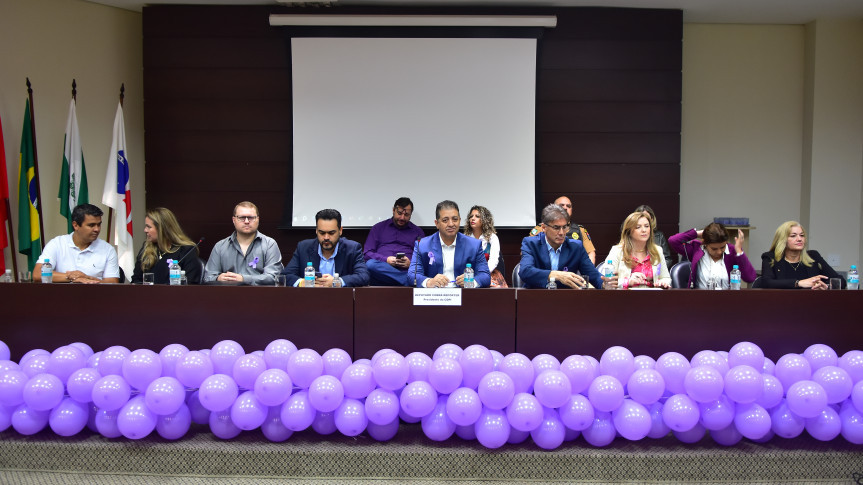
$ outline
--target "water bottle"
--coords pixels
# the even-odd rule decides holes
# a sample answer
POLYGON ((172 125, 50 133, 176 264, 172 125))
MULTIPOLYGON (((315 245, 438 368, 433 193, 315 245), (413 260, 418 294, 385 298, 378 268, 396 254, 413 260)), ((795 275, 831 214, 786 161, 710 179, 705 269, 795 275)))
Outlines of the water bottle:
POLYGON ((335 288, 339 288, 342 286, 340 278, 339 273, 334 273, 333 276, 333 287, 335 288))
POLYGON ((604 266, 604 272, 603 276, 607 278, 614 278, 614 273, 613 262, 610 258, 609 260, 607 260, 604 266))
POLYGON ((313 288, 315 283, 315 270, 312 262, 308 262, 304 270, 304 287, 313 288))
POLYGON ((859 274, 856 265, 851 265, 850 269, 848 273, 847 288, 849 290, 859 290, 859 274))
POLYGON ((555 290, 557 289, 556 278, 550 275, 548 285, 547 283, 546 288, 551 290, 555 290))
POLYGON ((185 271, 181 271, 180 274, 180 285, 182 285, 184 286, 188 284, 187 276, 185 271))
POLYGON ((732 271, 730 273, 730 290, 741 290, 741 272, 738 265, 733 265, 732 271))
POLYGON ((178 260, 168 259, 169 271, 169 282, 171 286, 177 286, 181 285, 181 269, 177 261, 178 260))
POLYGON ((475 282, 474 271, 472 267, 471 263, 467 263, 465 269, 463 282, 464 288, 475 288, 475 282))
POLYGON ((5 273, 1 278, 0 276, 0 282, 7 283, 11 283, 13 282, 12 271, 11 269, 7 269, 6 268, 5 273))
POLYGON ((44 262, 41 268, 41 283, 53 283, 53 267, 50 263, 50 258, 45 258, 44 262))

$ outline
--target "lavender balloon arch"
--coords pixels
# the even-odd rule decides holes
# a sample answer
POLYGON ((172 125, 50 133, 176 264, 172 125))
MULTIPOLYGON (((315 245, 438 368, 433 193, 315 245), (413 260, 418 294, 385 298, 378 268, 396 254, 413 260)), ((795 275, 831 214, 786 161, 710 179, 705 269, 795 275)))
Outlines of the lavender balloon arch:
POLYGON ((310 427, 320 434, 340 433, 352 437, 364 432, 379 442, 394 438, 401 422, 419 423, 428 439, 441 442, 455 435, 494 448, 531 439, 539 448, 554 449, 581 436, 591 446, 607 446, 617 438, 636 440, 674 435, 681 442, 694 443, 709 435, 718 445, 731 446, 743 439, 766 441, 773 437, 794 438, 805 432, 822 442, 842 437, 853 444, 863 444, 863 351, 855 350, 840 356, 827 345, 813 344, 801 354, 785 354, 774 363, 752 342, 740 342, 727 351, 701 351, 690 359, 671 351, 657 358, 635 356, 624 347, 611 347, 599 358, 572 354, 561 362, 547 353, 530 358, 518 353, 504 355, 480 345, 442 344, 431 357, 418 351, 404 356, 390 349, 381 349, 372 358, 353 361, 345 350, 331 349, 322 355, 281 339, 247 355, 239 343, 225 339, 210 349, 192 351, 180 344, 170 344, 159 352, 115 346, 96 353, 83 342, 49 350, 29 350, 18 363, 11 361, 9 347, 0 341, 0 429, 31 435, 48 427, 59 436, 74 436, 86 427, 108 438, 141 439, 154 432, 168 440, 182 439, 193 423, 208 425, 213 435, 226 440, 258 427, 268 441, 281 442, 310 427))

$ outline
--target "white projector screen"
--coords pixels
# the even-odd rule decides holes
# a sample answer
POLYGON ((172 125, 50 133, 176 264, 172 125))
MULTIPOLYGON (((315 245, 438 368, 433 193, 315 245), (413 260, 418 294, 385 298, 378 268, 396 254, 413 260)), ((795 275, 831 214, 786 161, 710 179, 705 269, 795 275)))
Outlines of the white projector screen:
POLYGON ((535 222, 535 117, 536 39, 496 38, 293 38, 291 42, 293 111, 293 227, 315 226, 314 213, 327 207, 341 211, 344 227, 368 227, 391 216, 392 203, 400 196, 410 197, 414 203, 413 223, 424 226, 433 226, 435 204, 448 198, 459 204, 464 219, 472 204, 487 206, 494 216, 496 226, 533 226, 535 222))

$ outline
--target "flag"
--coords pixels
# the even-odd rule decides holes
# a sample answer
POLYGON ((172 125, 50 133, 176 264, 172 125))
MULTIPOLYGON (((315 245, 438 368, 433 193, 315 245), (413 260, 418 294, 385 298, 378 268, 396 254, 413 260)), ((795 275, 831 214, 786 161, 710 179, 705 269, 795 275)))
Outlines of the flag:
POLYGON ((28 99, 26 103, 19 160, 18 210, 19 212, 18 231, 19 245, 18 252, 28 256, 28 269, 32 271, 42 250, 40 234, 40 209, 37 205, 37 191, 38 175, 35 168, 33 137, 31 126, 30 104, 28 99))
POLYGON ((2 122, 0 122, 0 270, 5 270, 5 249, 8 245, 7 232, 7 205, 9 201, 9 195, 7 171, 5 156, 5 149, 2 130, 2 122))
POLYGON ((128 281, 133 273, 135 257, 133 251, 133 232, 129 166, 126 156, 126 147, 124 123, 122 104, 119 103, 114 122, 112 142, 102 200, 103 204, 113 209, 116 213, 114 228, 114 243, 117 247, 119 265, 123 270, 128 281))
POLYGON ((74 98, 70 102, 69 114, 67 121, 64 143, 64 149, 60 182, 58 197, 60 198, 60 212, 67 220, 67 232, 71 233, 73 229, 72 224, 72 211, 77 204, 88 203, 88 185, 76 114, 76 104, 74 98))

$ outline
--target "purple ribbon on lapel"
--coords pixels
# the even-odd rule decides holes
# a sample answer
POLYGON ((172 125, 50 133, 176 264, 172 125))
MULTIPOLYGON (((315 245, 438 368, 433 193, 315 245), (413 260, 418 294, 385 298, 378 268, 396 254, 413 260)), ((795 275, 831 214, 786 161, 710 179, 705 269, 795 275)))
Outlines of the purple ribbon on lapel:
POLYGON ((568 267, 565 266, 563 269, 563 272, 568 272, 568 267))
POLYGON ((259 257, 255 257, 252 262, 249 263, 249 266, 253 268, 256 268, 259 261, 259 257))
POLYGON ((429 263, 430 265, 435 264, 435 260, 434 255, 432 251, 429 251, 428 254, 429 259, 429 263))

